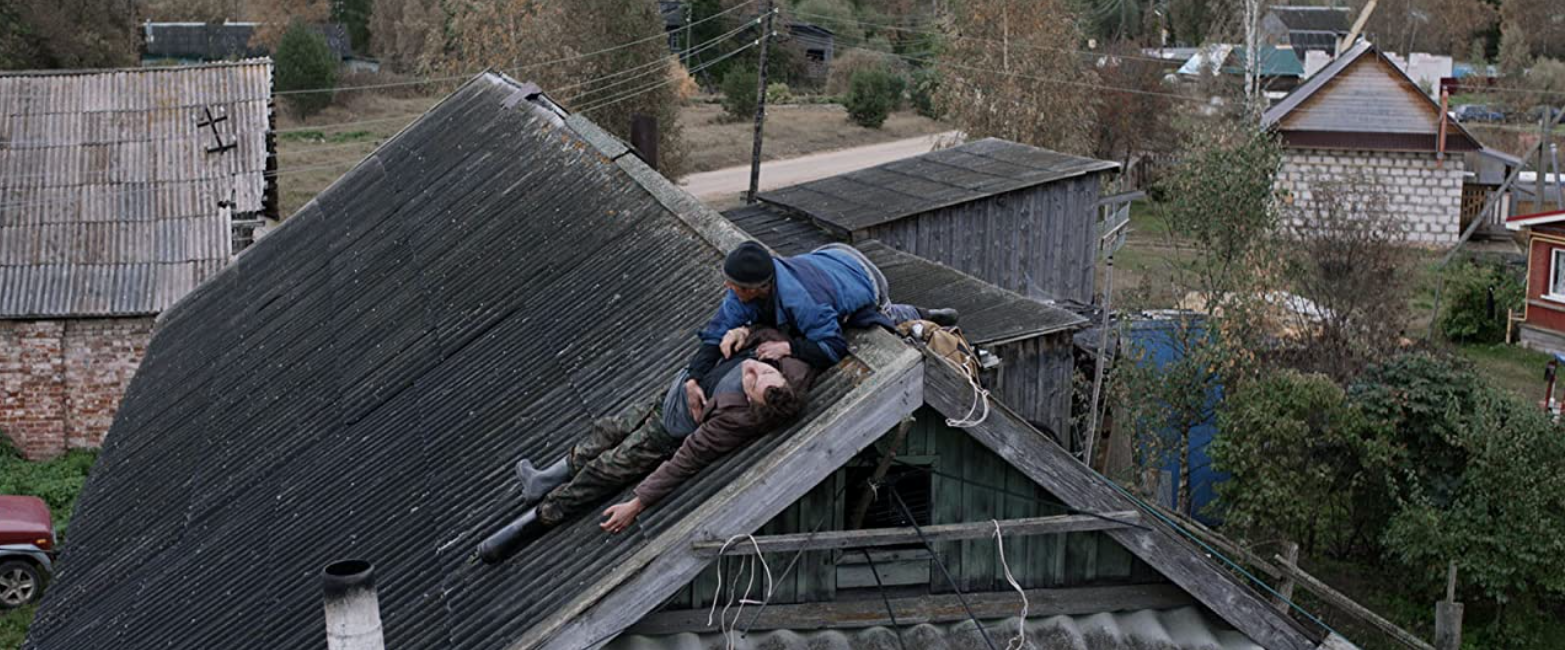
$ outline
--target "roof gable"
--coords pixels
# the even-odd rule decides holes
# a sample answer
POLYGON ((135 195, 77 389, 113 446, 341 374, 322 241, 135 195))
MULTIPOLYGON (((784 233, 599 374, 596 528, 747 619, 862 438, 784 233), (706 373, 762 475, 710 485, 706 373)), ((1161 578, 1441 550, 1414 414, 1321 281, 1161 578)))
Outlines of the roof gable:
POLYGON ((268 169, 272 63, 259 59, 242 63, 169 68, 10 74, 0 74, 0 318, 157 314, 229 262, 233 254, 232 219, 257 219, 270 211, 268 169))
POLYGON ((1348 9, 1344 7, 1283 6, 1274 6, 1269 9, 1268 13, 1276 18, 1291 31, 1347 33, 1349 27, 1349 16, 1348 9))
MULTIPOLYGON (((1442 114, 1440 106, 1427 96, 1406 74, 1368 42, 1361 41, 1312 77, 1264 114, 1263 124, 1277 129, 1291 145, 1309 146, 1323 134, 1334 134, 1332 141, 1347 148, 1437 151, 1442 114)), ((1477 151, 1483 147, 1456 120, 1448 118, 1445 151, 1477 151)))

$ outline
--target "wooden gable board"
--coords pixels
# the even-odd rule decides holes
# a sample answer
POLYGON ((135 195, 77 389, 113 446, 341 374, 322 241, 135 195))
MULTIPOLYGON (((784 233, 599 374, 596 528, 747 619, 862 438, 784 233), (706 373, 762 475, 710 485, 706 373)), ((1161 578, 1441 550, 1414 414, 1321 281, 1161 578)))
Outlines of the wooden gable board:
POLYGON ((1281 130, 1434 134, 1439 130, 1439 109, 1389 61, 1380 56, 1360 56, 1280 121, 1281 130))
MULTIPOLYGON (((865 363, 875 369, 874 377, 838 404, 809 431, 802 431, 765 464, 756 466, 680 526, 656 540, 602 584, 515 643, 510 648, 601 648, 699 575, 713 559, 696 551, 693 544, 757 530, 887 431, 899 419, 926 403, 950 417, 964 417, 972 405, 967 381, 939 360, 931 360, 879 331, 863 333, 865 363)), ((1157 526, 1106 531, 1115 542, 1150 565, 1242 633, 1266 647, 1281 650, 1306 650, 1318 647, 1301 626, 1171 532, 1157 526)), ((1133 502, 1003 405, 994 401, 985 421, 964 431, 1070 507, 1089 512, 1109 512, 1136 509, 1133 502)))

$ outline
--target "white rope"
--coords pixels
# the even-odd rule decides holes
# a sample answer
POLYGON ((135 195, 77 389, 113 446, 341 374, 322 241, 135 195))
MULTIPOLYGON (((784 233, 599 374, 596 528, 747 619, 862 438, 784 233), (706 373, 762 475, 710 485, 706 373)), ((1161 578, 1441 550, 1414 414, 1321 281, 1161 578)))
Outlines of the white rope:
POLYGON ((730 597, 718 616, 717 605, 722 590, 724 553, 731 544, 743 538, 749 538, 756 552, 749 560, 749 579, 744 593, 738 600, 739 607, 731 623, 736 626, 741 617, 745 605, 750 604, 764 606, 773 594, 773 576, 753 534, 742 534, 729 537, 719 550, 717 565, 718 580, 707 622, 708 626, 712 625, 714 617, 726 642, 728 650, 735 650, 734 628, 729 627, 727 613, 735 602, 733 597, 737 592, 737 585, 730 587, 730 597), (750 596, 756 577, 755 565, 758 560, 765 573, 765 596, 759 601, 751 600, 750 596))
POLYGON ((989 391, 983 388, 969 367, 965 364, 959 367, 954 363, 942 356, 936 356, 962 374, 967 381, 973 393, 973 403, 966 415, 961 418, 946 418, 946 425, 958 428, 968 428, 976 426, 982 423, 987 419, 990 410, 989 399, 990 395, 989 391))
POLYGON ((1017 635, 1007 642, 1006 650, 1022 650, 1027 647, 1025 624, 1029 608, 1029 604, 1025 592, 1015 579, 1005 557, 1001 529, 997 520, 991 520, 995 528, 995 538, 997 545, 999 558, 1007 581, 1018 593, 1022 600, 1022 610, 1017 626, 1017 635))

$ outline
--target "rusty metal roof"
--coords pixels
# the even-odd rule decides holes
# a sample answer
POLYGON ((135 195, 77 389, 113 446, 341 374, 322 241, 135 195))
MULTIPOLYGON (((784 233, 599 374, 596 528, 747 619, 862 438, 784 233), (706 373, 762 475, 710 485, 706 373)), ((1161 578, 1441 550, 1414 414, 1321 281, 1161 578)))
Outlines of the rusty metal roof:
POLYGON ((271 108, 271 62, 265 59, 203 66, 0 75, 0 318, 137 315, 159 313, 227 263, 232 257, 231 220, 265 213, 271 108))

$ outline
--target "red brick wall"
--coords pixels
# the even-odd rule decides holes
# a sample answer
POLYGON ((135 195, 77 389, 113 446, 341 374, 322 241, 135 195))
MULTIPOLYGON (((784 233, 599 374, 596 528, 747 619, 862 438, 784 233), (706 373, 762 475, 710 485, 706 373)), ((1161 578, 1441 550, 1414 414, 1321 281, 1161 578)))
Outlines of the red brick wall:
POLYGON ((27 457, 36 459, 57 456, 68 449, 99 446, 113 420, 120 399, 144 353, 152 332, 153 318, 22 321, 0 321, 0 428, 27 457))

